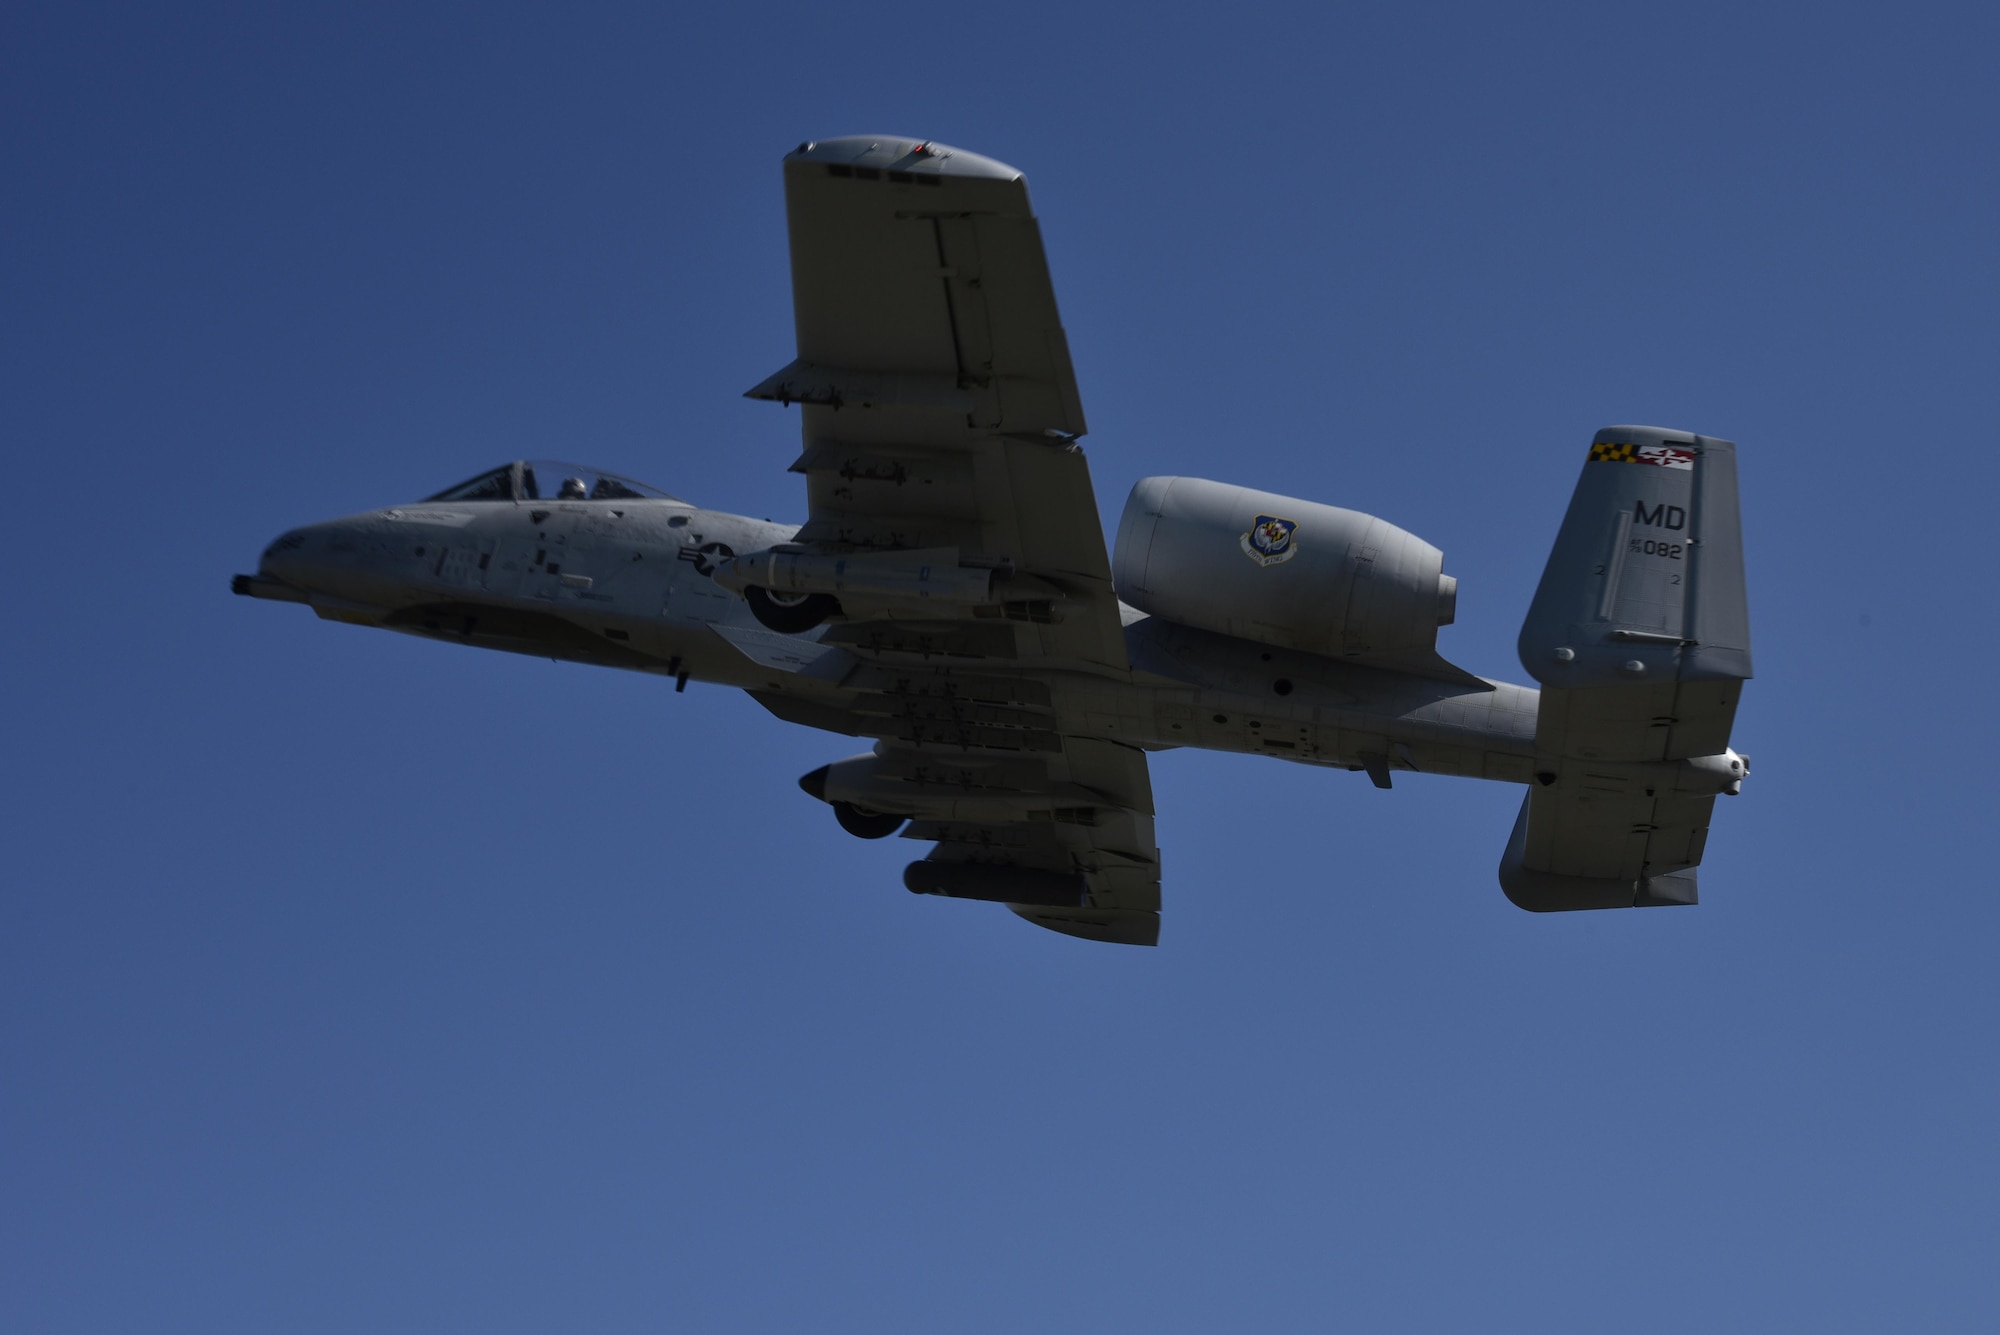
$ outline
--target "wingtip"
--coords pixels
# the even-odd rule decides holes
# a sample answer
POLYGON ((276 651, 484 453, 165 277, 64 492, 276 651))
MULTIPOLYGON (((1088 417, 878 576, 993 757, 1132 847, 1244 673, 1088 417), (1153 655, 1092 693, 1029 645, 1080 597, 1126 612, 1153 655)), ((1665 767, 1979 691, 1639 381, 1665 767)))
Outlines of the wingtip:
POLYGON ((861 167, 923 175, 993 179, 1007 181, 1022 179, 1022 172, 997 160, 931 140, 892 135, 853 135, 801 142, 785 159, 787 165, 813 163, 852 168, 861 167))

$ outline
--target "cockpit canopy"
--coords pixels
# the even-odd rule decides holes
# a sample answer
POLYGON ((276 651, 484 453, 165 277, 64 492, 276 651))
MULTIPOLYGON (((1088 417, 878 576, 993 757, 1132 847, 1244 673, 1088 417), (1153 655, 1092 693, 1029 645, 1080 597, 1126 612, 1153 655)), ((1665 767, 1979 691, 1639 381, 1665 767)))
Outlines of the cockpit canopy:
POLYGON ((525 501, 547 500, 592 501, 652 499, 675 501, 681 499, 655 487, 594 468, 552 460, 530 460, 511 463, 488 471, 437 494, 424 498, 426 502, 525 501))

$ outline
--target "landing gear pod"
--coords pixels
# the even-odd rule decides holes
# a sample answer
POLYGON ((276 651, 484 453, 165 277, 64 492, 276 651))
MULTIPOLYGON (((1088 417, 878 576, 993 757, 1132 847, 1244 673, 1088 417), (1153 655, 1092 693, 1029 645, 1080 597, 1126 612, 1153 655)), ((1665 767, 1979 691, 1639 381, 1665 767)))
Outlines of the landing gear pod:
POLYGON ((785 634, 798 634, 814 628, 841 611, 840 603, 833 597, 823 594, 791 594, 775 592, 758 585, 750 585, 743 588, 744 598, 753 615, 766 628, 785 634))
POLYGON ((847 802, 833 802, 833 807, 836 819, 844 831, 858 838, 873 840, 885 838, 895 834, 907 823, 907 817, 899 814, 879 812, 847 802))
POLYGON ((742 594, 757 619, 769 629, 798 634, 837 614, 949 619, 993 602, 994 569, 963 567, 956 547, 824 555, 787 544, 738 556, 719 564, 713 576, 717 585, 742 594))

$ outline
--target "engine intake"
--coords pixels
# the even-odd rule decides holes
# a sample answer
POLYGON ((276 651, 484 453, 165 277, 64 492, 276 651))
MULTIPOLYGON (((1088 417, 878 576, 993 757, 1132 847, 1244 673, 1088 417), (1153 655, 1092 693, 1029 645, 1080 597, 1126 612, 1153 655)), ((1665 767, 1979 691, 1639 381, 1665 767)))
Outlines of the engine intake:
POLYGON ((1130 605, 1165 620, 1289 649, 1336 657, 1376 656, 1435 649, 1437 629, 1455 618, 1456 579, 1443 574, 1441 550, 1371 515, 1202 479, 1157 476, 1136 483, 1121 518, 1113 561, 1117 596, 1130 605))

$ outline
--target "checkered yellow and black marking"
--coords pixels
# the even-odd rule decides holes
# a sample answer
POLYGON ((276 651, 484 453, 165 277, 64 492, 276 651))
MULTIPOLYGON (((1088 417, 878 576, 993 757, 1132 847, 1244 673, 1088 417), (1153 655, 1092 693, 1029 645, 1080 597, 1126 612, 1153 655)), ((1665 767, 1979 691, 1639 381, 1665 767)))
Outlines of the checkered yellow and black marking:
POLYGON ((1643 445, 1632 443, 1593 443, 1589 457, 1590 462, 1614 462, 1644 465, 1677 470, 1692 470, 1696 453, 1691 445, 1678 443, 1664 443, 1643 445))

